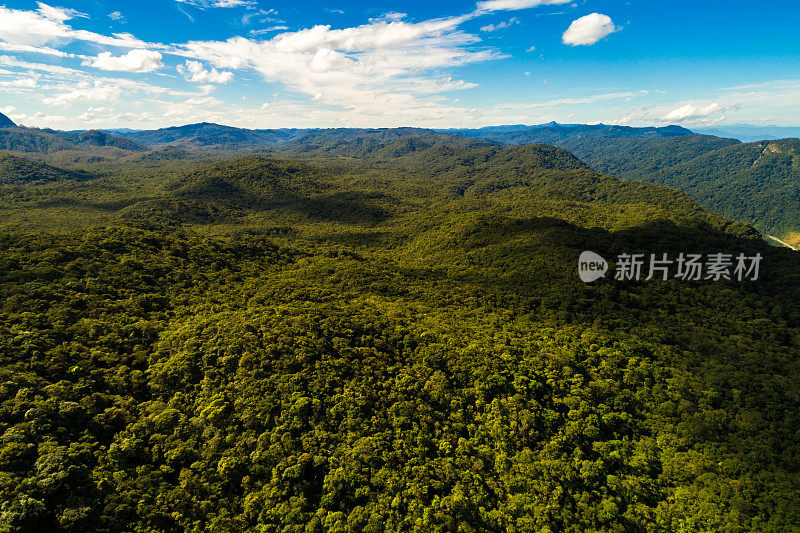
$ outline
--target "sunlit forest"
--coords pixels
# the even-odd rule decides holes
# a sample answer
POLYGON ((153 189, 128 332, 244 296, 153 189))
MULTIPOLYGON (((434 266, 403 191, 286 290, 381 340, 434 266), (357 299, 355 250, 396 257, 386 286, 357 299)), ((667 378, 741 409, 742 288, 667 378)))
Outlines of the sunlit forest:
MULTIPOLYGON (((424 130, 326 131, 266 149, 202 145, 146 148, 141 140, 94 134, 69 138, 42 131, 0 155, 0 531, 271 532, 458 532, 799 531, 800 512, 800 255, 768 244, 749 220, 702 209, 686 192, 600 173, 564 148, 540 144, 513 146, 424 130), (622 253, 759 253, 764 257, 759 280, 619 281, 610 276, 589 285, 578 280, 577 259, 587 249, 611 260, 622 253)), ((734 158, 738 144, 715 140, 711 149, 734 158)), ((662 181, 693 180, 690 165, 662 181)), ((703 157, 694 140, 685 142, 686 156, 703 157)))

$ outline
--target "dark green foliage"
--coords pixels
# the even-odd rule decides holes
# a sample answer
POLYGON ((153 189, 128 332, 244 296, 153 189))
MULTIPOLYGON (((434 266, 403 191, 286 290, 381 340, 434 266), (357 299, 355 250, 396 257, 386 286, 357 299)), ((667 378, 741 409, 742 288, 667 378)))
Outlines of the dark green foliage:
POLYGON ((56 235, 30 232, 34 223, 16 217, 16 234, 0 235, 0 531, 272 531, 276 532, 493 531, 794 531, 800 527, 800 260, 795 252, 766 246, 752 229, 704 212, 683 193, 653 185, 620 181, 595 172, 563 149, 535 145, 506 148, 465 140, 400 137, 380 142, 353 139, 348 157, 345 137, 307 150, 305 163, 254 156, 217 161, 135 156, 98 166, 95 179, 17 188, 0 208, 8 217, 28 212, 58 220, 61 233, 92 207, 138 227, 102 225, 56 235), (588 248, 610 259, 621 253, 738 252, 764 255, 762 279, 755 282, 579 282, 575 270, 578 255, 588 248), (87 205, 54 205, 71 199, 87 205))
POLYGON ((44 129, 17 127, 0 127, 0 150, 6 150, 30 153, 50 153, 69 150, 94 152, 99 154, 106 153, 110 155, 123 155, 121 151, 134 152, 148 150, 145 146, 127 139, 95 130, 84 132, 66 132, 44 129), (115 149, 103 152, 102 148, 115 149))
POLYGON ((85 174, 67 171, 41 163, 39 163, 23 158, 0 152, 0 186, 12 184, 30 184, 59 181, 80 179, 85 177, 85 174))
POLYGON ((666 138, 631 138, 615 139, 611 138, 601 139, 567 139, 558 142, 558 145, 570 151, 597 170, 611 175, 623 177, 627 179, 640 179, 680 163, 688 161, 716 150, 742 144, 735 140, 704 135, 693 134, 666 138))
POLYGON ((599 171, 632 179, 663 185, 685 191, 703 207, 727 217, 751 224, 760 230, 796 243, 800 237, 800 139, 789 139, 743 144, 733 140, 704 136, 687 136, 667 139, 582 141, 576 140, 565 141, 563 145, 599 171))
POLYGON ((461 135, 512 145, 543 142, 567 149, 596 170, 606 174, 668 186, 685 192, 705 209, 754 226, 763 232, 775 235, 794 244, 800 244, 800 147, 798 139, 789 139, 743 144, 734 139, 692 134, 688 130, 632 129, 598 126, 544 126, 520 128, 505 127, 452 131, 461 135))
POLYGON ((680 189, 696 199, 705 208, 753 225, 762 230, 783 237, 800 233, 800 139, 785 139, 777 141, 764 141, 724 148, 672 166, 644 178, 648 181, 680 189))
POLYGON ((242 148, 268 145, 295 137, 299 130, 248 130, 204 122, 196 124, 145 131, 122 132, 121 135, 136 142, 151 146, 157 146, 172 143, 178 143, 189 146, 214 146, 234 148, 242 148))
POLYGON ((71 137, 66 137, 78 147, 87 146, 92 146, 101 147, 105 146, 118 148, 123 150, 134 151, 145 151, 148 149, 141 144, 135 142, 118 136, 110 135, 104 132, 95 130, 77 133, 71 137))

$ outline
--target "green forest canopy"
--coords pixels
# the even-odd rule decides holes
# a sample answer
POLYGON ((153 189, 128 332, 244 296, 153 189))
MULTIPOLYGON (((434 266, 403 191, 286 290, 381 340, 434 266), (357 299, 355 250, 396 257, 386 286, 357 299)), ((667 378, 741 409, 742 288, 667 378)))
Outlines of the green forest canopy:
POLYGON ((456 139, 399 138, 349 145, 346 141, 294 153, 304 161, 174 151, 73 165, 86 172, 56 180, 18 180, 2 185, 0 266, 0 531, 33 531, 788 531, 800 528, 800 393, 800 307, 798 255, 766 245, 752 228, 703 211, 683 192, 599 175, 566 151, 540 145, 506 148, 456 139), (751 282, 668 281, 580 283, 576 274, 577 255, 588 248, 610 259, 621 253, 739 252, 764 255, 762 278, 751 282))

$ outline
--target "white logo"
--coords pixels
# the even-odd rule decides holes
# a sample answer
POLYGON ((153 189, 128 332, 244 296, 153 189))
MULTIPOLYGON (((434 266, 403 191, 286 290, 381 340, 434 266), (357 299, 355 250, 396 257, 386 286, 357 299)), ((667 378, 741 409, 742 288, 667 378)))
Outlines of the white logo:
POLYGON ((590 283, 604 277, 609 268, 608 263, 602 256, 590 251, 585 251, 580 254, 578 265, 578 271, 580 279, 586 283, 590 283))

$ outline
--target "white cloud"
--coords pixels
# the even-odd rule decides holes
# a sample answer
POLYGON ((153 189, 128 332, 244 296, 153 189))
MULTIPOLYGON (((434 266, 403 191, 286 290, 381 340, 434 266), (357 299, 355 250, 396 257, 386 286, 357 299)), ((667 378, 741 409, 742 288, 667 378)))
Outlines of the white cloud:
POLYGON ((230 82, 235 75, 229 71, 218 71, 215 67, 210 70, 205 70, 199 61, 186 60, 185 65, 180 65, 176 68, 180 74, 184 76, 187 81, 198 83, 219 83, 224 84, 230 82))
POLYGON ((176 0, 177 2, 186 4, 201 9, 210 8, 224 8, 243 7, 252 8, 257 6, 257 2, 253 0, 176 0))
POLYGON ((16 58, 12 56, 2 55, 0 58, 0 65, 16 68, 39 71, 45 72, 56 75, 72 77, 83 75, 80 71, 70 68, 57 65, 20 61, 16 58))
POLYGON ((37 2, 38 10, 44 17, 53 20, 63 21, 75 18, 90 18, 87 14, 81 12, 73 9, 56 7, 50 6, 41 2, 37 2))
POLYGON ((217 105, 222 102, 218 99, 208 96, 203 97, 197 97, 191 98, 185 101, 186 104, 193 106, 200 106, 217 105))
POLYGON ((683 105, 671 111, 661 118, 665 121, 682 121, 706 117, 721 111, 722 109, 719 103, 713 102, 704 106, 692 104, 683 105))
POLYGON ((561 5, 569 3, 574 0, 487 0, 478 2, 477 7, 478 11, 483 12, 509 10, 519 10, 548 5, 561 5))
POLYGON ((623 117, 611 119, 609 123, 647 125, 658 124, 711 125, 731 118, 731 114, 740 114, 738 121, 752 121, 744 116, 775 114, 774 110, 786 105, 789 99, 797 99, 800 95, 796 92, 792 94, 786 94, 787 100, 781 102, 777 94, 738 93, 724 96, 714 100, 693 100, 670 103, 666 102, 627 109, 623 117))
POLYGON ((547 101, 521 104, 501 104, 494 107, 499 111, 531 109, 557 109, 564 106, 583 105, 588 105, 603 101, 623 99, 627 101, 646 96, 651 92, 647 90, 641 90, 637 91, 633 91, 598 94, 584 97, 560 98, 547 101))
POLYGON ((280 31, 289 29, 289 26, 280 25, 276 25, 278 26, 273 26, 257 30, 250 30, 250 34, 254 36, 262 35, 276 31, 280 31))
POLYGON ((609 16, 597 13, 593 13, 573 21, 562 37, 563 43, 571 46, 588 45, 593 45, 605 37, 618 30, 609 16))
POLYGON ((0 50, 14 52, 18 52, 37 53, 45 55, 49 55, 59 57, 74 57, 74 54, 70 54, 53 48, 20 44, 15 44, 0 42, 0 50))
POLYGON ((92 42, 97 44, 130 48, 144 47, 149 45, 128 34, 114 34, 107 36, 84 30, 75 30, 64 22, 84 15, 74 10, 53 7, 39 2, 37 11, 18 10, 0 6, 0 40, 12 45, 31 45, 38 46, 50 43, 74 40, 92 42))
POLYGON ((238 7, 246 7, 253 6, 257 5, 257 2, 248 0, 218 0, 212 3, 213 7, 223 8, 238 7))
POLYGON ((116 57, 110 52, 102 52, 96 58, 84 60, 83 65, 90 66, 103 70, 110 71, 118 71, 136 73, 143 73, 152 72, 163 67, 162 56, 159 52, 150 50, 138 49, 134 49, 121 56, 116 57))
POLYGON ((115 11, 113 12, 112 12, 107 15, 111 20, 116 21, 123 21, 124 23, 124 15, 119 11, 115 11))
POLYGON ((96 81, 93 85, 85 81, 72 89, 52 97, 43 99, 44 103, 50 105, 66 105, 81 101, 98 102, 108 102, 116 100, 121 96, 121 89, 117 86, 96 81))
POLYGON ((20 88, 33 88, 37 87, 37 82, 35 78, 21 78, 14 80, 10 82, 10 86, 20 88))
MULTIPOLYGON (((287 84, 293 89, 321 99, 324 103, 353 108, 407 107, 413 99, 415 88, 432 86, 422 73, 427 70, 456 66, 503 57, 492 50, 468 50, 464 45, 476 42, 476 37, 459 31, 458 26, 465 18, 458 17, 413 23, 381 20, 361 26, 334 30, 329 26, 318 26, 308 29, 280 34, 267 41, 254 41, 239 37, 223 41, 189 42, 182 46, 187 56, 205 60, 223 68, 254 68, 268 80, 287 84)), ((440 91, 463 87, 455 82, 438 86, 440 91)))
POLYGON ((486 32, 492 32, 509 27, 520 24, 518 17, 513 17, 507 21, 503 21, 496 24, 492 24, 486 25, 480 28, 481 31, 486 32))

